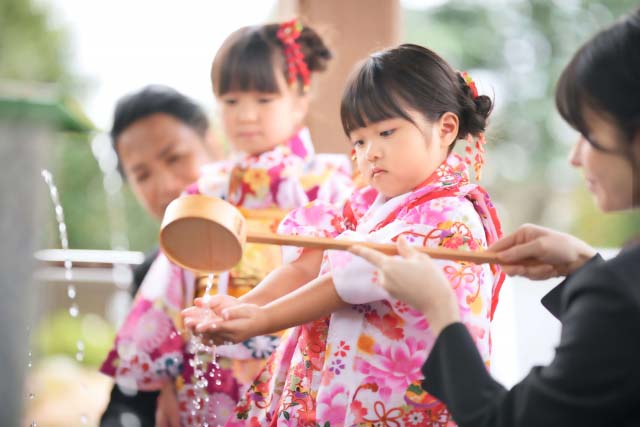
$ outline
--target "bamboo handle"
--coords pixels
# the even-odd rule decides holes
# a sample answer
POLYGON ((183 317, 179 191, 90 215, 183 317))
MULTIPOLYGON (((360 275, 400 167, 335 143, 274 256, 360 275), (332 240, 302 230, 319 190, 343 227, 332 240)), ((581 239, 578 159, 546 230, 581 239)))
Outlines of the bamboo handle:
MULTIPOLYGON (((366 242, 333 239, 329 238, 283 235, 272 233, 249 232, 247 235, 247 242, 269 244, 304 247, 306 248, 346 250, 355 245, 361 245, 369 248, 374 249, 389 255, 398 255, 397 246, 393 244, 385 244, 366 242)), ((442 248, 416 247, 419 251, 427 254, 433 258, 460 261, 465 261, 480 264, 486 263, 501 264, 494 252, 478 252, 464 251, 442 248)))

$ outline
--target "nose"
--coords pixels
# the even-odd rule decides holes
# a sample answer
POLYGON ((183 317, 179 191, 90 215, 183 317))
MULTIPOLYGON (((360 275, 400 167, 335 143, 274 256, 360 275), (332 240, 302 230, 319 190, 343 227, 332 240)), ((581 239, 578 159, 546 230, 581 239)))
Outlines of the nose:
POLYGON ((574 146, 571 151, 569 157, 569 161, 572 166, 577 167, 582 167, 581 156, 582 152, 585 141, 584 136, 580 135, 574 146))
POLYGON ((257 117, 257 110, 254 104, 250 102, 245 101, 240 103, 238 110, 238 117, 240 121, 246 122, 255 120, 257 117))
POLYGON ((382 150, 381 145, 374 140, 366 141, 367 146, 366 147, 366 157, 369 162, 374 162, 382 157, 382 150))
POLYGON ((179 196, 183 189, 183 182, 176 176, 169 171, 165 171, 159 175, 156 186, 157 199, 162 203, 168 203, 179 196))

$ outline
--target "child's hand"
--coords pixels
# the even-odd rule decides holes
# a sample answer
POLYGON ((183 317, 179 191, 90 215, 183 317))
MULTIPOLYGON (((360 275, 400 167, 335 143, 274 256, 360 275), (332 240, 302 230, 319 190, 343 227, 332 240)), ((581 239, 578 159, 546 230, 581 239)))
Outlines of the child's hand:
POLYGON ((255 336, 261 335, 263 330, 268 324, 267 314, 263 308, 254 304, 239 304, 222 310, 222 319, 208 321, 200 323, 196 328, 196 333, 200 333, 205 338, 213 342, 218 345, 241 342, 255 336))
POLYGON ((169 383, 163 386, 158 397, 156 411, 156 427, 180 427, 179 405, 174 385, 173 383, 169 383))
POLYGON ((194 302, 195 305, 184 310, 180 313, 183 319, 184 326, 189 329, 193 333, 199 332, 196 327, 200 324, 210 324, 212 321, 220 319, 222 310, 226 308, 240 303, 238 299, 227 295, 214 295, 207 298, 197 298, 194 302))

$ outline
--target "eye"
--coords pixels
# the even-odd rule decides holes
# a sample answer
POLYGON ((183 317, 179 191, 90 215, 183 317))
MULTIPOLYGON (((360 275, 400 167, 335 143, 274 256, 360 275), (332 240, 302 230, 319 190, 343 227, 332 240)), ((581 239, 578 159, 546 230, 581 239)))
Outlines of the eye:
POLYGON ((237 104, 237 100, 233 98, 226 98, 222 100, 225 105, 232 106, 237 104))
POLYGON ((396 130, 397 129, 388 129, 390 130, 385 130, 380 132, 379 135, 383 137, 388 137, 394 134, 396 130))
POLYGON ((172 164, 177 162, 182 159, 181 158, 182 156, 178 154, 173 154, 167 158, 167 163, 172 164))
POLYGON ((273 98, 264 97, 260 97, 259 99, 258 97, 258 103, 262 104, 266 104, 272 102, 273 100, 273 98))
POLYGON ((150 174, 146 172, 145 173, 137 174, 134 178, 136 182, 141 183, 145 182, 150 176, 150 174))
POLYGON ((354 140, 356 141, 352 141, 353 146, 358 147, 362 146, 363 144, 364 146, 364 140, 354 140))

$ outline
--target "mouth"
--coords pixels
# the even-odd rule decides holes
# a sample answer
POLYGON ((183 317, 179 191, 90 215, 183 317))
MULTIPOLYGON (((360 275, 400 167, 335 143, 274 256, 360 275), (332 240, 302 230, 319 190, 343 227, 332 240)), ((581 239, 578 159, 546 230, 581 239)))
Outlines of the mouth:
POLYGON ((260 135, 260 132, 256 131, 243 131, 237 133, 237 137, 245 139, 254 138, 260 135))
POLYGON ((376 168, 378 167, 374 168, 371 171, 370 177, 373 178, 377 177, 387 172, 387 171, 381 168, 376 168))

